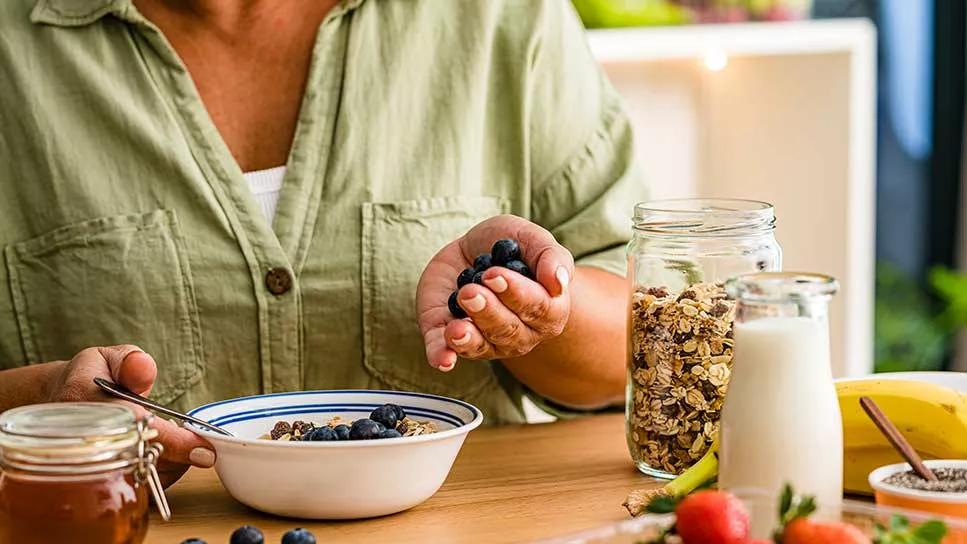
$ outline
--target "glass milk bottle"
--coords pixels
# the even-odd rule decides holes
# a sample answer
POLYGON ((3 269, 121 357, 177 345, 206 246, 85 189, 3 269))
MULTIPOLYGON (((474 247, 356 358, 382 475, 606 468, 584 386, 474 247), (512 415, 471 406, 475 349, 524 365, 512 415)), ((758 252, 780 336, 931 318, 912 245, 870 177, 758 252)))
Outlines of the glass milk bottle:
MULTIPOLYGON (((726 284, 729 294, 737 300, 732 375, 721 416, 719 486, 725 489, 756 489, 770 496, 778 496, 784 484, 789 482, 799 494, 814 495, 820 504, 835 507, 842 499, 843 440, 840 409, 832 376, 829 349, 828 303, 838 288, 836 280, 823 274, 759 273, 737 277, 726 284)), ((766 538, 775 524, 775 500, 763 500, 759 513, 753 505, 753 537, 766 538)))

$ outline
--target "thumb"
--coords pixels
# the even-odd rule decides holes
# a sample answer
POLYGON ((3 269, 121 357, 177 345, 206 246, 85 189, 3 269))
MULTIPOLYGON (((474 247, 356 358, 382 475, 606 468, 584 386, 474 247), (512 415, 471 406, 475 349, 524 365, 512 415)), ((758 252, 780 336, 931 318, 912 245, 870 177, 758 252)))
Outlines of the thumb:
POLYGON ((98 348, 101 355, 107 363, 112 380, 117 383, 138 394, 145 395, 149 393, 157 375, 157 367, 153 358, 138 347, 133 345, 118 345, 98 348))

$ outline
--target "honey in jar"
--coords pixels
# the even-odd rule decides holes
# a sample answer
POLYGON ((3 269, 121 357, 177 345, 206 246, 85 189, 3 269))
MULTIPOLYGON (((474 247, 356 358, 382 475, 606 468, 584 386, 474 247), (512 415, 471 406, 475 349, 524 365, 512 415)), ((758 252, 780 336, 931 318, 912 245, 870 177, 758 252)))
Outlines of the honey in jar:
POLYGON ((144 420, 138 421, 132 411, 122 405, 102 403, 51 403, 17 408, 0 414, 0 544, 68 543, 75 544, 137 544, 143 542, 148 526, 149 496, 153 496, 167 518, 167 507, 153 465, 161 449, 148 441, 155 435, 144 420))

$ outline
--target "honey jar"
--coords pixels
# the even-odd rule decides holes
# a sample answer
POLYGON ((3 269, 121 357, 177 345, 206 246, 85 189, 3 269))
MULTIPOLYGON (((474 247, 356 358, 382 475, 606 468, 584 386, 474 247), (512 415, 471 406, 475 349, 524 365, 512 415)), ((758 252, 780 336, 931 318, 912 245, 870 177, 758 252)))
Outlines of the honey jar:
POLYGON ((26 544, 60 542, 76 544, 137 544, 143 541, 147 532, 150 497, 154 499, 164 520, 171 516, 155 466, 161 451, 161 445, 150 443, 157 433, 148 426, 148 419, 137 419, 132 411, 123 405, 103 403, 48 403, 15 408, 0 415, 0 544, 26 544))

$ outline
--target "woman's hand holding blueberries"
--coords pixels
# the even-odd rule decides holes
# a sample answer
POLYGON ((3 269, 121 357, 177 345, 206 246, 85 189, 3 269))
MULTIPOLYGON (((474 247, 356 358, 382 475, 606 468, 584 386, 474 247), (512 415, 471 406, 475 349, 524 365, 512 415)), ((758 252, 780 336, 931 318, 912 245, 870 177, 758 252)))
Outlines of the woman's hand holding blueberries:
POLYGON ((491 218, 477 225, 464 236, 442 248, 427 266, 420 281, 417 294, 417 311, 430 365, 445 372, 454 368, 458 356, 478 360, 505 359, 524 356, 540 344, 562 334, 572 309, 568 285, 574 273, 574 261, 569 251, 559 244, 547 230, 520 217, 505 215, 491 218))

